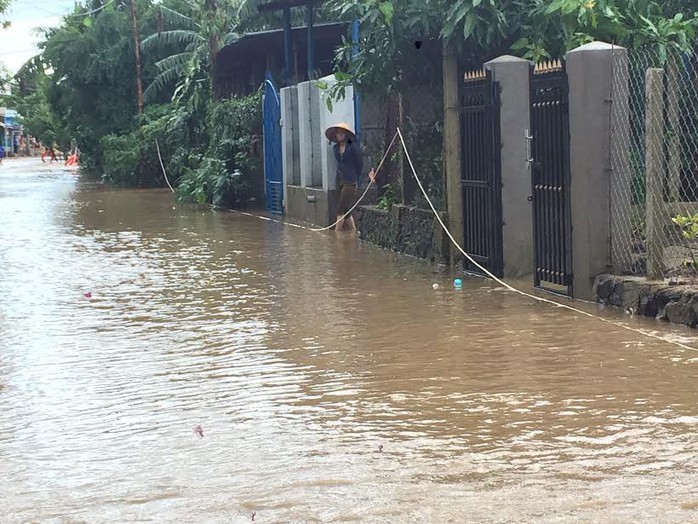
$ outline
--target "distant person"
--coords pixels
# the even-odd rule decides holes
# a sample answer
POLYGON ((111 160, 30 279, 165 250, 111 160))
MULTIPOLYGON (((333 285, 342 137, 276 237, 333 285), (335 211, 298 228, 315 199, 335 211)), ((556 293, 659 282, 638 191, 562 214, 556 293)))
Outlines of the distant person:
POLYGON ((65 165, 68 167, 74 166, 76 167, 78 166, 79 156, 79 151, 77 147, 76 147, 74 151, 72 151, 68 157, 65 162, 65 165))
MULTIPOLYGON (((335 143, 333 147, 334 155, 337 162, 337 188, 339 192, 339 200, 336 211, 337 221, 335 231, 341 232, 346 222, 351 232, 356 232, 356 225, 353 217, 350 213, 345 219, 344 217, 356 203, 357 197, 357 185, 363 170, 363 160, 362 153, 354 132, 350 125, 346 123, 340 123, 328 128, 325 134, 328 140, 335 143)), ((373 168, 369 174, 370 179, 374 182, 375 174, 373 168)))
POLYGON ((18 135, 14 135, 13 140, 13 152, 15 156, 18 154, 19 150, 19 139, 18 135))
POLYGON ((48 156, 50 157, 50 163, 54 162, 54 161, 58 162, 58 160, 56 156, 55 150, 53 146, 48 146, 50 147, 45 147, 43 152, 42 153, 41 158, 42 156, 42 162, 45 162, 45 157, 48 156))

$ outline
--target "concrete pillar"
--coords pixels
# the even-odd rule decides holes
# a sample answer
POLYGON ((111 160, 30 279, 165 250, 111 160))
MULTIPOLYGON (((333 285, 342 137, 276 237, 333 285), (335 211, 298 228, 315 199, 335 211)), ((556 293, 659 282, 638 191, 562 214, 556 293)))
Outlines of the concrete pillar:
POLYGON ((581 299, 592 300, 592 288, 596 276, 608 271, 610 267, 610 214, 611 126, 610 95, 612 91, 613 67, 613 57, 618 48, 610 44, 599 42, 592 42, 571 51, 566 55, 569 91, 570 155, 573 278, 574 296, 581 299))
POLYGON ((298 118, 297 113, 297 91, 295 86, 280 89, 281 109, 282 162, 282 166, 284 193, 284 209, 288 209, 287 198, 288 197, 286 187, 290 185, 297 185, 301 180, 294 181, 294 174, 301 172, 297 169, 299 160, 296 155, 297 151, 296 147, 298 134, 297 125, 298 118))
MULTIPOLYGON (((681 57, 673 53, 669 57, 666 67, 666 75, 667 123, 669 132, 667 137, 667 154, 668 158, 667 175, 667 196, 669 202, 679 202, 681 198, 681 173, 682 169, 681 128, 680 118, 681 104, 680 100, 681 90, 681 74, 680 67, 681 57)), ((684 104, 685 107, 691 104, 684 104)))
POLYGON ((611 261, 612 271, 616 274, 623 274, 631 270, 632 228, 633 205, 632 200, 632 168, 630 156, 630 92, 628 54, 625 48, 615 47, 613 53, 613 87, 611 97, 611 138, 610 211, 611 261))
POLYGON ((302 187, 321 187, 322 183, 320 144, 319 138, 320 134, 319 92, 316 82, 304 82, 297 85, 299 123, 298 128, 300 160, 300 183, 302 187))
MULTIPOLYGON (((463 205, 461 185, 461 140, 459 87, 463 79, 459 78, 457 56, 454 48, 450 45, 444 43, 443 50, 443 86, 444 108, 443 152, 444 156, 444 195, 447 208, 449 229, 456 240, 462 243, 464 238, 464 224, 463 205)), ((463 258, 456 248, 452 245, 450 259, 454 264, 463 258)))
POLYGON ((663 157, 664 132, 663 117, 663 107, 664 103, 663 70, 650 68, 646 73, 646 224, 647 246, 647 278, 651 280, 658 280, 663 278, 662 264, 663 254, 663 248, 661 231, 663 220, 661 213, 662 205, 663 157))
MULTIPOLYGON (((328 95, 326 91, 319 90, 319 98, 320 132, 318 137, 319 141, 318 145, 320 153, 321 167, 321 178, 323 190, 334 190, 336 185, 336 162, 331 144, 327 140, 324 133, 326 129, 330 126, 340 122, 346 122, 356 130, 354 114, 354 94, 353 87, 350 86, 345 89, 345 98, 333 101, 331 105, 331 111, 327 105, 328 95)), ((322 78, 320 81, 329 88, 337 82, 334 75, 322 78)))
POLYGON ((527 161, 527 145, 524 136, 530 127, 529 78, 530 62, 513 56, 503 56, 484 64, 492 71, 494 80, 499 83, 501 104, 500 113, 502 190, 504 277, 519 277, 533 273, 534 267, 534 246, 532 208, 529 199, 531 192, 531 175, 527 161))

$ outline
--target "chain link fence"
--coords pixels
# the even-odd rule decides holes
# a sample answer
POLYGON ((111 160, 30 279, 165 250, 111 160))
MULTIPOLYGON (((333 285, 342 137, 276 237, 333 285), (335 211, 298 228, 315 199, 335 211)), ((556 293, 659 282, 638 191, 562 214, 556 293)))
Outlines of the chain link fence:
POLYGON ((612 268, 618 274, 646 276, 651 279, 698 282, 698 134, 698 53, 669 52, 655 48, 639 48, 621 52, 614 55, 613 79, 611 99, 611 217, 612 231, 611 238, 612 268))
MULTIPOLYGON (((443 208, 443 167, 442 163, 443 135, 443 97, 441 85, 414 85, 407 93, 391 96, 383 94, 361 94, 361 140, 366 162, 375 167, 382 157, 398 126, 400 127, 416 169, 430 197, 439 209, 443 208)), ((384 203, 403 203, 428 209, 428 204, 416 187, 414 179, 397 140, 379 176, 380 195, 385 196, 384 203)))

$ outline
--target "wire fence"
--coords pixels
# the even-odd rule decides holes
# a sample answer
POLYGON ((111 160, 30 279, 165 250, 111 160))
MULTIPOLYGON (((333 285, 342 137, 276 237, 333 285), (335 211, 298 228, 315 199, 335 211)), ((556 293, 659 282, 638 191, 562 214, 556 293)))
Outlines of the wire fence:
POLYGON ((611 114, 611 266, 617 274, 646 276, 651 279, 698 282, 698 132, 698 55, 694 53, 664 52, 655 48, 638 48, 620 52, 614 56, 611 114))
MULTIPOLYGON (((443 177, 442 160, 443 138, 443 98, 441 86, 415 85, 408 92, 395 97, 384 95, 369 94, 361 96, 361 140, 366 162, 371 163, 381 158, 397 127, 401 128, 416 167, 432 200, 439 209, 443 209, 443 177)), ((389 157, 384 170, 385 176, 380 179, 381 194, 387 194, 386 202, 404 203, 427 209, 429 205, 414 185, 413 178, 409 175, 399 148, 395 148, 389 157)))

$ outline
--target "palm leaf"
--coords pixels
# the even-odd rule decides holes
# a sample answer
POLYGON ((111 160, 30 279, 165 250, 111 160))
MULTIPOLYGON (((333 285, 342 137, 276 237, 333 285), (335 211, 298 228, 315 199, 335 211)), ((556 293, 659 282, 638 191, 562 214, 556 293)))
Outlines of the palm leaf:
POLYGON ((164 71, 155 77, 155 78, 144 92, 144 99, 149 102, 154 100, 158 94, 162 93, 166 88, 171 87, 172 83, 181 76, 181 72, 173 68, 164 71))
POLYGON ((155 63, 158 70, 162 72, 171 69, 175 69, 180 70, 191 60, 192 56, 192 52, 184 52, 169 56, 155 63))
POLYGON ((144 52, 152 51, 162 47, 172 46, 183 47, 197 42, 200 43, 206 40, 199 34, 192 30, 171 30, 160 33, 156 33, 147 37, 141 42, 141 46, 144 52))
POLYGON ((193 29, 201 27, 192 18, 169 8, 161 5, 157 8, 159 9, 163 19, 167 23, 183 29, 193 29))

